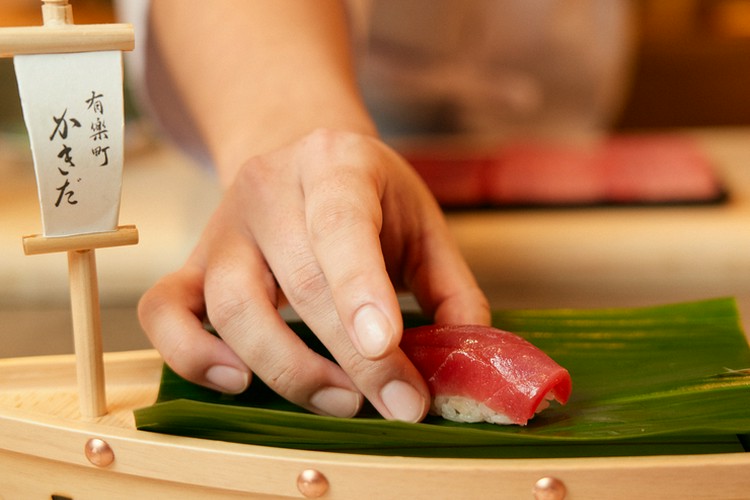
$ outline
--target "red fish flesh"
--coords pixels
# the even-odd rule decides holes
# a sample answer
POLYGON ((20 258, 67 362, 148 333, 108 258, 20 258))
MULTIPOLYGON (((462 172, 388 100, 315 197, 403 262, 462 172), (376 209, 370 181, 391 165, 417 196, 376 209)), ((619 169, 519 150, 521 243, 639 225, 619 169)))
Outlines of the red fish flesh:
POLYGON ((400 346, 426 380, 432 395, 431 412, 452 420, 463 422, 478 422, 485 421, 498 424, 514 424, 525 425, 535 414, 548 406, 551 399, 565 405, 570 395, 572 384, 568 371, 531 343, 515 334, 491 327, 472 325, 429 325, 405 330, 400 346))

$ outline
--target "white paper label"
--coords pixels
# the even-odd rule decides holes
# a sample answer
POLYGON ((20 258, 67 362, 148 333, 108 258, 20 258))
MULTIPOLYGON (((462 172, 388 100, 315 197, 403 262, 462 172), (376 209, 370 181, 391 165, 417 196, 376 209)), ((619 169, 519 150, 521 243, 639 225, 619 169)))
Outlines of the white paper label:
POLYGON ((122 80, 122 57, 120 51, 15 56, 14 61, 24 117, 29 134, 36 173, 38 192, 41 207, 44 236, 62 236, 115 230, 118 224, 123 160, 123 134, 124 122, 122 80))

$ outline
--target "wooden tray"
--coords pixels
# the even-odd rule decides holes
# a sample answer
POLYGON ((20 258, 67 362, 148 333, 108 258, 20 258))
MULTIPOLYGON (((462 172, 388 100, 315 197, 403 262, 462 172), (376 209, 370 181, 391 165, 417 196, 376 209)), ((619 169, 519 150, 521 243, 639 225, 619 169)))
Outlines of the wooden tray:
POLYGON ((40 498, 101 499, 150 498, 211 499, 240 498, 267 499, 316 497, 329 499, 480 498, 507 499, 629 499, 697 498, 750 499, 750 453, 645 457, 545 459, 437 459, 369 456, 278 449, 156 434, 135 430, 131 411, 152 404, 156 397, 162 362, 155 350, 104 354, 109 414, 88 422, 79 416, 74 356, 51 356, 0 360, 0 500, 40 498), (90 439, 99 439, 99 453, 86 456, 90 439))

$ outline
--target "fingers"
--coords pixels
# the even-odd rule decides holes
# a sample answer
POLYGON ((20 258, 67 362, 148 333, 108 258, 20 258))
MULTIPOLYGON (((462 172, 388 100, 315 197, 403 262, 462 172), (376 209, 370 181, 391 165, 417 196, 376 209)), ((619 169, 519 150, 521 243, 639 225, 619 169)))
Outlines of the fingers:
MULTIPOLYGON (((289 198, 277 190, 255 192, 248 211, 266 210, 266 218, 249 220, 249 228, 261 253, 293 308, 326 346, 353 383, 384 417, 418 422, 428 410, 429 392, 420 375, 401 351, 396 348, 401 330, 400 310, 379 249, 379 210, 353 208, 354 198, 334 191, 344 186, 362 194, 360 205, 379 205, 379 200, 371 198, 372 185, 364 188, 370 181, 344 177, 346 168, 337 169, 334 161, 330 170, 316 180, 314 189, 302 180, 304 197, 289 198), (351 327, 363 329, 365 336, 378 328, 377 336, 387 338, 368 353, 366 345, 374 343, 370 340, 359 341, 363 333, 350 335, 351 327), (330 216, 328 223, 314 220, 321 213, 330 216), (320 200, 333 198, 340 200, 335 205, 320 200), (273 205, 284 207, 275 211, 267 209, 273 205), (342 185, 330 179, 341 179, 342 185), (311 236, 310 225, 316 234, 311 236)), ((264 165, 255 164, 240 174, 239 184, 256 186, 264 165)), ((286 394, 283 385, 276 380, 279 392, 286 394)), ((250 362, 256 374, 260 376, 259 370, 250 362)), ((308 179, 314 174, 305 172, 308 179)))
MULTIPOLYGON (((288 327, 275 308, 276 289, 272 276, 257 246, 247 245, 248 237, 229 234, 223 234, 221 245, 214 245, 207 258, 205 285, 206 306, 210 320, 225 341, 268 386, 286 399, 317 413, 349 418, 357 413, 365 395, 384 417, 416 422, 423 418, 428 408, 429 392, 418 373, 400 350, 379 361, 365 360, 354 348, 347 336, 333 306, 330 293, 325 286, 322 274, 313 263, 302 265, 306 277, 299 272, 295 275, 305 282, 304 288, 313 291, 303 304, 295 304, 296 308, 305 311, 301 315, 338 361, 338 365, 314 353, 288 327)), ((292 231, 285 242, 291 247, 304 246, 304 238, 297 238, 292 231)), ((285 275, 283 270, 278 272, 279 276, 285 275)))
MULTIPOLYGON (((397 180, 404 190, 382 201, 387 218, 398 218, 392 212, 407 213, 411 217, 395 229, 402 234, 387 232, 385 238, 391 241, 390 247, 395 246, 395 252, 400 254, 402 278, 407 286, 414 294, 426 314, 437 323, 468 324, 490 324, 491 316, 488 300, 481 290, 450 232, 441 210, 421 178, 409 166, 397 180), (409 196, 404 200, 403 193, 409 196)), ((392 163, 405 162, 396 154, 392 152, 392 163)), ((393 226, 385 228, 389 231, 394 231, 393 226)), ((389 254, 385 259, 394 260, 389 254)))
POLYGON ((305 193, 306 230, 309 236, 311 249, 330 289, 335 306, 344 327, 359 353, 369 359, 378 359, 393 351, 400 341, 402 325, 396 294, 386 269, 379 238, 382 224, 382 213, 378 193, 372 186, 376 183, 367 174, 347 166, 329 165, 325 172, 307 172, 305 186, 311 186, 305 193))
POLYGON ((350 141, 351 137, 312 134, 303 145, 252 160, 240 170, 186 267, 163 280, 145 295, 138 310, 145 330, 173 369, 188 380, 226 392, 238 392, 248 386, 251 371, 284 398, 317 413, 346 417, 357 413, 365 396, 385 418, 419 422, 428 411, 430 396, 426 384, 398 346, 402 330, 401 315, 391 279, 408 284, 425 310, 442 323, 490 323, 487 303, 453 241, 437 205, 408 165, 371 139, 350 141), (335 357, 338 365, 314 353, 286 326, 277 309, 283 296, 335 357), (206 314, 221 338, 205 333, 201 320, 206 314))
MULTIPOLYGON (((333 303, 332 289, 326 286, 326 277, 313 261, 302 264, 300 270, 289 274, 290 278, 278 278, 283 287, 288 286, 302 288, 312 292, 301 303, 297 295, 287 292, 290 302, 304 321, 327 347, 342 369, 361 392, 385 418, 416 422, 424 418, 429 406, 429 390, 419 374, 400 349, 395 349, 385 356, 377 360, 367 359, 359 353, 347 334, 333 303)), ((280 277, 284 271, 278 271, 280 277)))
POLYGON ((341 366, 349 375, 377 411, 385 418, 411 422, 421 421, 425 416, 429 408, 430 396, 428 389, 420 374, 400 349, 396 349, 385 357, 374 361, 363 358, 348 340, 339 322, 338 327, 331 325, 323 330, 332 333, 324 339, 341 366))
POLYGON ((355 135, 318 131, 305 138, 300 149, 287 154, 279 154, 269 162, 253 161, 242 170, 237 181, 243 190, 253 189, 255 193, 248 208, 249 212, 262 212, 265 216, 249 219, 250 228, 286 296, 300 315, 313 316, 321 313, 306 304, 322 292, 330 291, 333 303, 325 306, 335 308, 349 338, 361 355, 369 359, 378 359, 392 352, 399 343, 402 329, 401 316, 395 292, 386 268, 379 238, 382 225, 381 196, 386 184, 384 164, 388 163, 372 139, 355 135), (289 166, 283 179, 269 182, 279 165, 289 166))
MULTIPOLYGON (((415 422, 421 420, 427 412, 430 398, 428 389, 422 378, 400 349, 396 349, 377 360, 367 359, 359 353, 350 339, 334 305, 332 288, 328 287, 325 275, 312 258, 307 263, 300 263, 300 268, 287 274, 282 270, 278 270, 280 286, 298 290, 303 289, 311 293, 305 295, 305 300, 300 300, 299 292, 286 294, 294 308, 305 322, 317 335, 355 385, 381 414, 387 418, 415 422)), ((293 261, 284 261, 291 265, 293 261)))
POLYGON ((422 233, 411 245, 411 252, 418 255, 410 259, 418 263, 406 279, 417 300, 428 315, 432 316, 435 322, 441 324, 476 324, 489 325, 491 320, 490 308, 488 300, 477 284, 473 275, 452 238, 445 223, 441 221, 422 233))
POLYGON ((218 338, 207 332, 200 318, 203 316, 203 300, 202 271, 187 266, 178 272, 165 277, 144 294, 139 303, 138 311, 140 322, 155 348, 161 353, 166 363, 177 373, 189 381, 223 392, 235 394, 243 391, 248 387, 250 380, 250 370, 234 351, 218 338))
POLYGON ((316 413, 342 417, 352 417, 357 413, 363 400, 361 393, 340 367, 310 350, 286 324, 276 310, 276 286, 273 278, 257 248, 247 244, 247 239, 236 234, 223 234, 221 245, 215 245, 208 258, 205 282, 206 305, 209 319, 225 341, 268 386, 287 399, 316 413))

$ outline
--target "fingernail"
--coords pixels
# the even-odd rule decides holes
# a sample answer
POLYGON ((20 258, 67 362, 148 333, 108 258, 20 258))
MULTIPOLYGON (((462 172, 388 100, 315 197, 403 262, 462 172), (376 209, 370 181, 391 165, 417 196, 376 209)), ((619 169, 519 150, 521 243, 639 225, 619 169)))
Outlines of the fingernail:
POLYGON ((243 392, 247 387, 249 383, 249 374, 233 367, 222 365, 214 365, 205 372, 205 379, 211 384, 218 388, 223 392, 230 394, 237 394, 243 392))
POLYGON ((412 386, 405 382, 397 380, 393 380, 385 385, 381 390, 380 395, 383 402, 394 419, 409 422, 418 422, 423 416, 425 401, 421 394, 412 386))
POLYGON ((391 324, 383 313, 373 305, 364 305, 356 314, 354 320, 354 332, 359 342, 361 349, 361 354, 367 358, 377 358, 384 354, 389 345, 394 334, 391 324))
POLYGON ((327 387, 317 391, 310 399, 310 403, 321 412, 328 415, 337 417, 348 418, 355 416, 359 410, 363 398, 356 392, 341 388, 335 387, 327 387))

